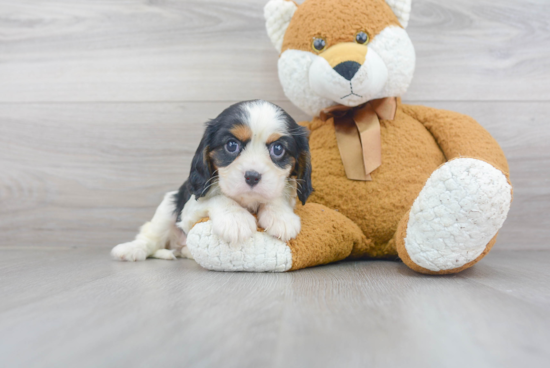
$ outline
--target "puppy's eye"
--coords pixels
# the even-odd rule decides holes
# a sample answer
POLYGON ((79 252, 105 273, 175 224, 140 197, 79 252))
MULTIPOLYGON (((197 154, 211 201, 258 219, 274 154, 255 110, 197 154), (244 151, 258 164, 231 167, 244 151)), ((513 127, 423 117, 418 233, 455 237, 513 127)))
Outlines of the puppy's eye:
POLYGON ((228 153, 235 154, 239 152, 241 147, 240 146, 239 142, 238 142, 235 140, 231 140, 226 143, 225 148, 228 153))
POLYGON ((278 159, 282 158, 285 153, 285 149, 283 145, 279 143, 275 143, 270 146, 270 154, 274 159, 278 159))
POLYGON ((355 41, 359 44, 364 44, 368 43, 369 39, 369 37, 367 33, 363 31, 361 31, 356 34, 355 41))
POLYGON ((312 44, 312 48, 317 52, 323 51, 324 50, 326 46, 326 42, 325 39, 319 37, 315 37, 317 38, 314 38, 312 44))

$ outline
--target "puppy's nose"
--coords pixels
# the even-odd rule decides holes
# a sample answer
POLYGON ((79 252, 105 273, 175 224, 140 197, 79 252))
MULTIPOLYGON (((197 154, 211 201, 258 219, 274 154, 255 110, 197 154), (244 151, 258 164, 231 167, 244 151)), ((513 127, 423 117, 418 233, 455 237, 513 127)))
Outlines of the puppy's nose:
POLYGON ((362 65, 357 62, 353 61, 348 61, 340 63, 333 68, 336 72, 349 81, 351 81, 361 67, 361 66, 362 65))
POLYGON ((251 187, 253 187, 258 184, 261 179, 261 174, 255 171, 247 171, 245 174, 245 180, 247 184, 251 187))

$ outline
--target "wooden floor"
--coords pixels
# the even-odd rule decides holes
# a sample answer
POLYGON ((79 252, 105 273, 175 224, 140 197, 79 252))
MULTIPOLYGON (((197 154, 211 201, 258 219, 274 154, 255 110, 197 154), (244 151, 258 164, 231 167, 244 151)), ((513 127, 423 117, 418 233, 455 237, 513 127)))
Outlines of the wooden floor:
POLYGON ((417 70, 404 102, 458 111, 473 116, 499 141, 509 160, 514 191, 514 203, 494 251, 476 267, 457 276, 434 278, 411 273, 403 264, 390 262, 359 262, 338 264, 287 274, 224 274, 204 271, 192 261, 149 261, 135 265, 110 262, 107 248, 132 238, 140 225, 152 215, 164 192, 177 188, 185 178, 205 122, 234 102, 262 97, 280 105, 298 120, 310 119, 287 100, 277 79, 277 55, 266 35, 262 9, 267 0, 103 0, 0 0, 0 367, 360 367, 550 367, 550 55, 549 0, 414 0, 409 32, 417 53, 417 70))
POLYGON ((0 296, 0 367, 348 367, 549 367, 550 360, 550 251, 494 251, 481 263, 457 276, 428 277, 411 272, 402 262, 364 261, 343 263, 283 274, 216 273, 204 270, 191 260, 164 261, 152 260, 135 264, 110 261, 107 248, 10 248, 0 249, 0 296))

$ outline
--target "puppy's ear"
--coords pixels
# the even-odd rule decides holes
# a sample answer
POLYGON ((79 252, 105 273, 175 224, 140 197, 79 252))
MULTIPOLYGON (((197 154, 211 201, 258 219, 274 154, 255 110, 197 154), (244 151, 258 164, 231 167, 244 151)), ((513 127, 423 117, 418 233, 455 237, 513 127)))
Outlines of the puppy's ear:
POLYGON ((298 147, 299 153, 293 174, 297 177, 298 198, 304 205, 311 194, 314 190, 311 183, 311 175, 312 171, 309 147, 308 138, 308 132, 306 128, 299 126, 295 130, 294 138, 298 147))
POLYGON ((209 124, 193 158, 189 177, 189 181, 192 193, 195 197, 197 199, 207 194, 209 188, 210 182, 209 182, 214 173, 213 165, 209 156, 209 149, 208 145, 209 141, 209 137, 211 133, 210 124, 209 124))

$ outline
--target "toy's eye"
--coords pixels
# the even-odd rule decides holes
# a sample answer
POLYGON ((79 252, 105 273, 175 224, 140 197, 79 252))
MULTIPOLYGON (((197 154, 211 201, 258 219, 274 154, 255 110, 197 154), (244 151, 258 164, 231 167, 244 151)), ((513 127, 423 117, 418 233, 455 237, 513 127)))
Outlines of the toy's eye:
POLYGON ((240 143, 235 140, 231 140, 227 142, 225 146, 226 151, 231 154, 235 154, 239 152, 240 150, 240 143))
POLYGON ((363 31, 361 31, 356 34, 355 41, 359 44, 365 44, 369 42, 369 37, 367 33, 363 31))
POLYGON ((270 155, 275 159, 279 159, 282 158, 285 153, 285 149, 283 145, 279 143, 275 143, 271 145, 269 151, 270 151, 270 155))
POLYGON ((319 52, 324 50, 326 46, 326 42, 325 39, 317 37, 315 38, 314 38, 312 43, 312 47, 315 51, 319 52))

